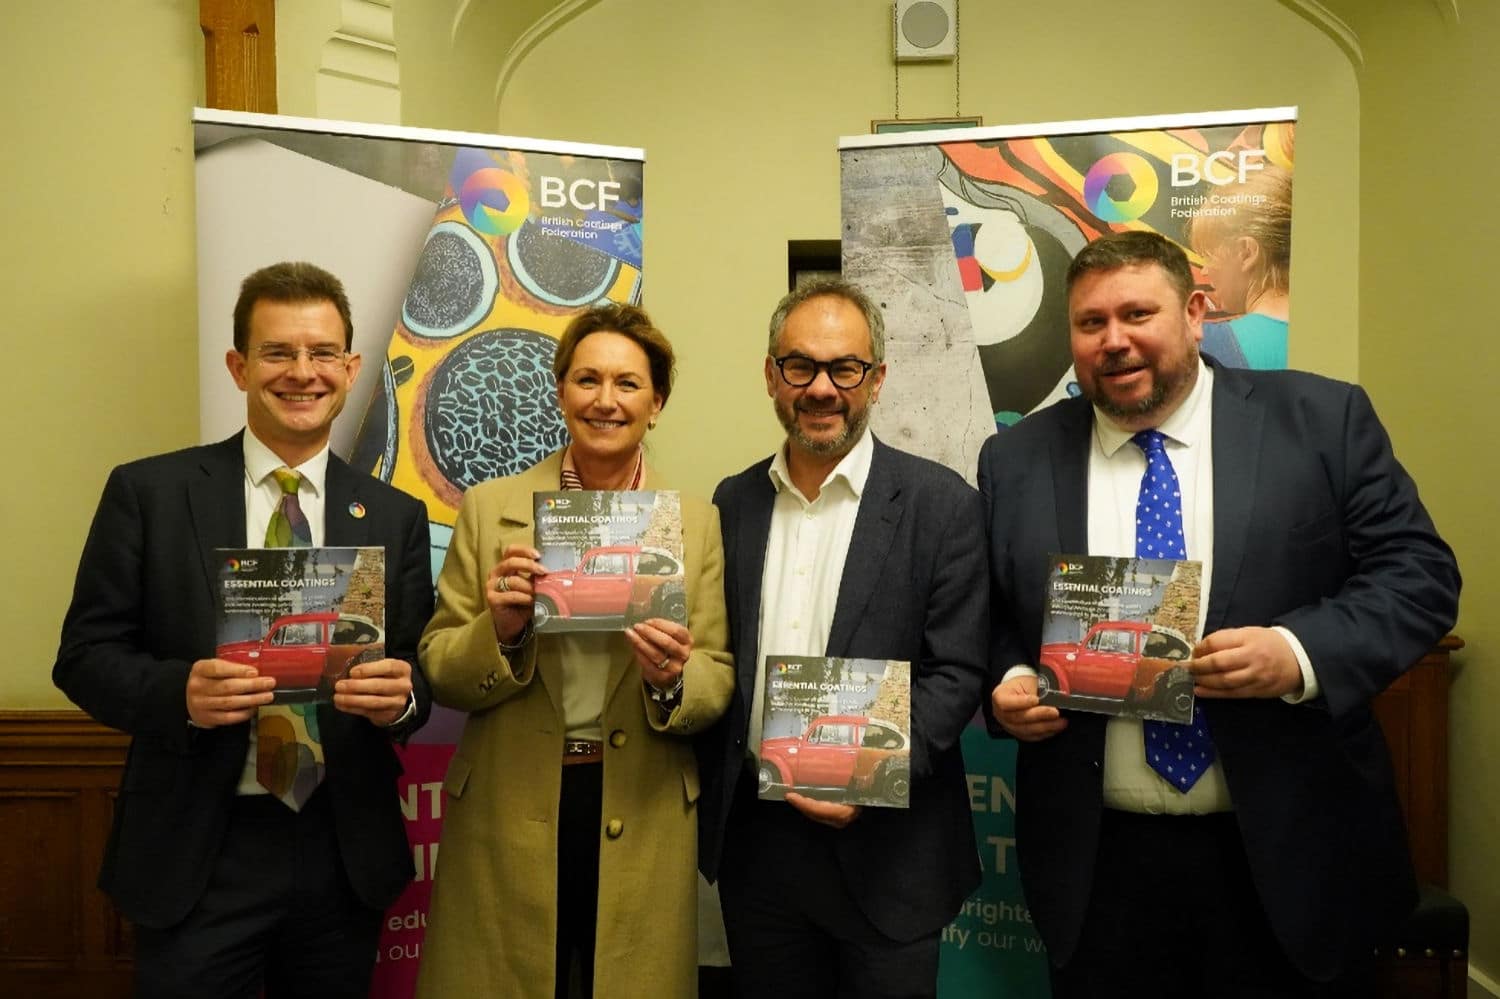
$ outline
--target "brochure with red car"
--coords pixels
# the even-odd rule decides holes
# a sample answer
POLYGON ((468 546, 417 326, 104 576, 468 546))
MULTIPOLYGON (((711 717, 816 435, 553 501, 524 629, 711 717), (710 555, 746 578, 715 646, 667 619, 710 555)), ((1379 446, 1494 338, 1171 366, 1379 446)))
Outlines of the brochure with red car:
POLYGON ((1042 703, 1070 709, 1180 723, 1191 722, 1194 708, 1193 681, 1186 665, 1196 644, 1201 590, 1201 563, 1195 561, 1056 554, 1051 559, 1038 664, 1038 692, 1042 703))
POLYGON ((782 801, 788 791, 816 798, 866 806, 908 808, 910 775, 910 665, 906 661, 773 655, 766 657, 763 732, 759 753, 759 798, 782 801))
POLYGON ((537 633, 620 631, 650 617, 687 624, 680 493, 666 490, 605 491, 571 490, 534 493, 534 543, 548 572, 532 580, 534 599, 532 626, 537 633))
POLYGON ((262 676, 275 676, 274 703, 299 703, 331 700, 333 684, 347 676, 353 665, 384 658, 385 549, 381 547, 303 547, 299 548, 215 549, 219 560, 217 584, 217 658, 254 666, 262 676))

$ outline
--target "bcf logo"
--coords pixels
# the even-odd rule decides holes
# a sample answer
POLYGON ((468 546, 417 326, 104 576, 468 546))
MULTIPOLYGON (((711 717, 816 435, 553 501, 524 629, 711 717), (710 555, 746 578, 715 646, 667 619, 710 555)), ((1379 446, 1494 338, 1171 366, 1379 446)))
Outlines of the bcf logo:
POLYGON ((619 201, 620 183, 615 181, 596 182, 586 178, 575 179, 570 184, 562 177, 540 176, 540 205, 545 208, 561 208, 569 204, 582 211, 599 210, 608 212, 610 204, 619 201))
POLYGON ((1219 187, 1233 182, 1243 183, 1249 174, 1264 169, 1266 154, 1264 149, 1249 149, 1236 152, 1220 151, 1201 157, 1188 153, 1172 154, 1171 161, 1172 178, 1171 183, 1173 187, 1192 186, 1204 181, 1219 187))

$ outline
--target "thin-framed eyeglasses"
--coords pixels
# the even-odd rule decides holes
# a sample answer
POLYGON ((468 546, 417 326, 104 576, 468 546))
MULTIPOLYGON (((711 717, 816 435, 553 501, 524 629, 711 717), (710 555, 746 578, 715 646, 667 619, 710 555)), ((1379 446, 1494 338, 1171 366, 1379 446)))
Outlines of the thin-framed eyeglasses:
POLYGON ((349 356, 348 352, 325 346, 302 348, 284 344, 261 344, 255 351, 256 359, 267 366, 282 367, 294 365, 304 353, 313 367, 321 369, 331 369, 341 366, 349 356))
POLYGON ((856 358, 838 358, 828 361, 817 361, 804 356, 794 354, 781 357, 771 357, 777 367, 784 382, 793 387, 805 387, 813 383, 820 372, 826 372, 834 387, 847 390, 859 387, 876 364, 856 358))

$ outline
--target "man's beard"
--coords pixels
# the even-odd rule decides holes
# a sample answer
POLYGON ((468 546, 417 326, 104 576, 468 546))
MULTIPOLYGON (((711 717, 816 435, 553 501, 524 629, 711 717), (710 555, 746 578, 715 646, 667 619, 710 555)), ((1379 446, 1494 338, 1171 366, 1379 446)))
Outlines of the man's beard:
POLYGON ((1191 378, 1198 364, 1198 356, 1196 350, 1185 357, 1182 364, 1172 369, 1152 369, 1153 384, 1150 393, 1144 398, 1133 402, 1123 403, 1115 401, 1101 388, 1100 381, 1101 376, 1133 367, 1125 363, 1107 362, 1095 376, 1093 391, 1082 392, 1090 402, 1107 415, 1123 422, 1132 421, 1136 418, 1153 414, 1185 383, 1191 378))
POLYGON ((814 439, 807 436, 801 428, 797 416, 797 406, 786 408, 780 406, 776 407, 777 416, 787 433, 790 440, 801 450, 824 457, 842 457, 857 443, 869 420, 870 406, 865 406, 856 414, 851 416, 850 406, 845 404, 837 409, 804 411, 824 416, 838 414, 843 417, 843 429, 832 438, 814 439))

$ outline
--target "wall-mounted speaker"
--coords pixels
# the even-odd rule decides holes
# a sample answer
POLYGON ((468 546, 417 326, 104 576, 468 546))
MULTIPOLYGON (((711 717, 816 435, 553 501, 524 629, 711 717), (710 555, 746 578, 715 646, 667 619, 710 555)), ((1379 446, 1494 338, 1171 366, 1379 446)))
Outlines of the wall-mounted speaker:
POLYGON ((929 60, 945 60, 954 58, 957 52, 957 13, 958 0, 894 0, 894 30, 895 58, 898 62, 929 60))

